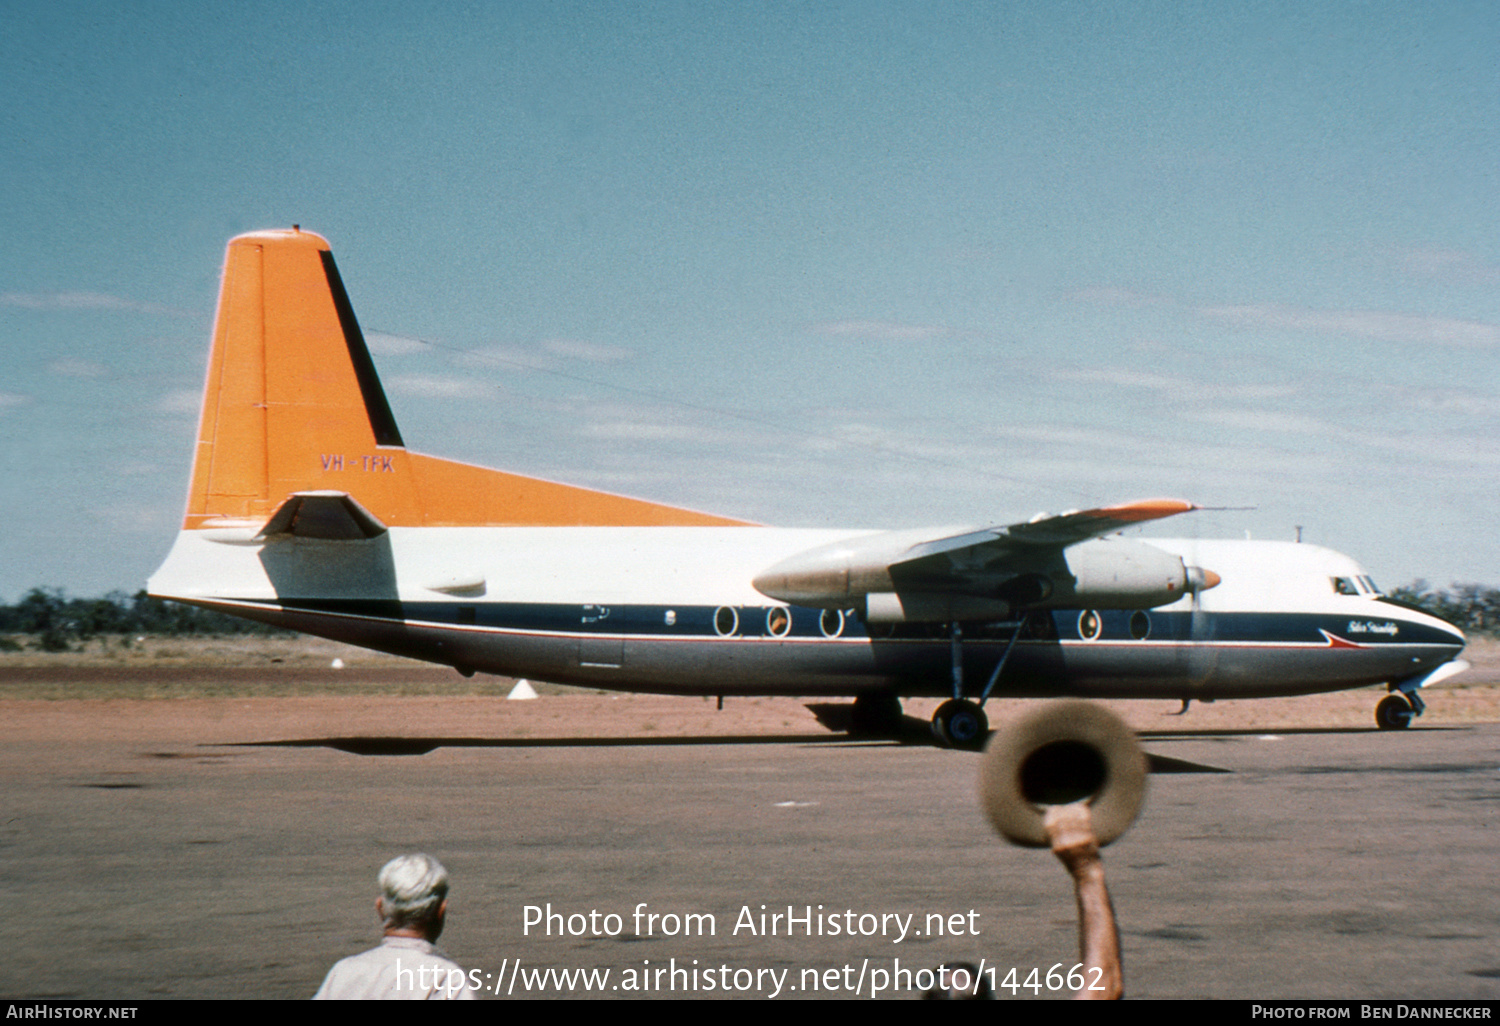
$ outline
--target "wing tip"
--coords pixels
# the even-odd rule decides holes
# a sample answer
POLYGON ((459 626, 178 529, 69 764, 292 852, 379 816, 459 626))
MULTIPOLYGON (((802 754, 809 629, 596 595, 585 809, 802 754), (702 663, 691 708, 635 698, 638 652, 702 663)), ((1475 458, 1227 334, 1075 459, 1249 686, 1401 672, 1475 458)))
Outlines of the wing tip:
POLYGON ((1168 498, 1153 498, 1134 501, 1101 508, 1090 512, 1110 519, 1127 522, 1140 522, 1168 517, 1201 509, 1199 505, 1183 500, 1168 498))

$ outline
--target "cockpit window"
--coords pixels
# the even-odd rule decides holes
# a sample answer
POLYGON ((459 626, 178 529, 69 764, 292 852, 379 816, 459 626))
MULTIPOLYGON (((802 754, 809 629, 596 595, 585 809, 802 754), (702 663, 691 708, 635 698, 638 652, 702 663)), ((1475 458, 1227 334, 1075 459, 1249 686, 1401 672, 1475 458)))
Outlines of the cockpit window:
POLYGON ((1330 578, 1331 585, 1335 593, 1340 595, 1377 597, 1382 594, 1369 575, 1361 575, 1356 577, 1338 577, 1330 578))

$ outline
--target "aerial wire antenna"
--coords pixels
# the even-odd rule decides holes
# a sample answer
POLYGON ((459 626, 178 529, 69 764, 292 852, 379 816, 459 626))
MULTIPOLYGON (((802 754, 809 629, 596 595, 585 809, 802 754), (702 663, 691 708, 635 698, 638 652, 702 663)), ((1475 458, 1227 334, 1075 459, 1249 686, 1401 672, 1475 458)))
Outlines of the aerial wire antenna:
MULTIPOLYGON (((435 350, 461 355, 471 359, 496 363, 583 384, 649 399, 667 405, 774 430, 784 434, 797 434, 786 423, 740 411, 697 403, 663 392, 621 384, 495 354, 372 327, 369 333, 415 342, 435 350)), ((943 467, 1026 487, 1030 489, 1045 488, 1071 495, 1078 493, 1022 478, 998 473, 985 467, 921 455, 874 442, 829 435, 824 437, 835 445, 864 450, 917 463, 943 467)), ((1105 501, 1096 495, 1095 501, 1105 501)))

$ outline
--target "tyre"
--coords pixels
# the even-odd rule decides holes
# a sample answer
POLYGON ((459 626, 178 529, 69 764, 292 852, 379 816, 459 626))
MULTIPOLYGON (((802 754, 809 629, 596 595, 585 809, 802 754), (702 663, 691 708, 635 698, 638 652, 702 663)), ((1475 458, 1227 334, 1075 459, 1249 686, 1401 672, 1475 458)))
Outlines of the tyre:
POLYGON ((1414 709, 1403 696, 1391 693, 1376 705, 1375 718, 1381 730, 1407 729, 1414 715, 1414 709))
POLYGON ((933 717, 933 733, 940 743, 947 747, 958 748, 978 748, 982 746, 988 732, 987 716, 975 703, 962 699, 952 699, 939 706, 933 717))

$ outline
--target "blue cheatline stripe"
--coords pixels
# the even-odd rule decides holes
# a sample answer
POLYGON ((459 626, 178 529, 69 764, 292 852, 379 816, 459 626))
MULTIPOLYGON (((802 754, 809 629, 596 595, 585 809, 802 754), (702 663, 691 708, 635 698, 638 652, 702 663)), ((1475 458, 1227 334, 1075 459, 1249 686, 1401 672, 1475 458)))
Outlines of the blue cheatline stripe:
MULTIPOLYGON (((670 638, 713 638, 721 636, 715 625, 720 606, 617 605, 613 606, 559 603, 445 602, 404 602, 393 599, 288 599, 275 604, 260 600, 228 600, 238 604, 294 611, 497 630, 601 636, 621 635, 670 638)), ((1343 615, 1307 613, 1199 613, 1197 623, 1189 612, 1146 612, 1150 622, 1143 638, 1138 610, 1107 610, 1098 613, 1102 626, 1093 643, 1181 643, 1329 645, 1326 633, 1364 647, 1410 644, 1457 645, 1458 637, 1435 627, 1383 615, 1356 619, 1343 615)), ((737 606, 734 637, 801 640, 824 639, 823 610, 803 607, 737 606), (772 609, 787 609, 792 617, 789 631, 773 635, 767 618, 772 609)), ((893 641, 947 641, 945 624, 866 625, 857 616, 845 614, 841 638, 854 640, 893 641)), ((1079 637, 1079 610, 1057 610, 1033 616, 1022 641, 1091 643, 1079 637)), ((1004 642, 1010 629, 986 630, 983 625, 965 625, 965 643, 1004 642)))

